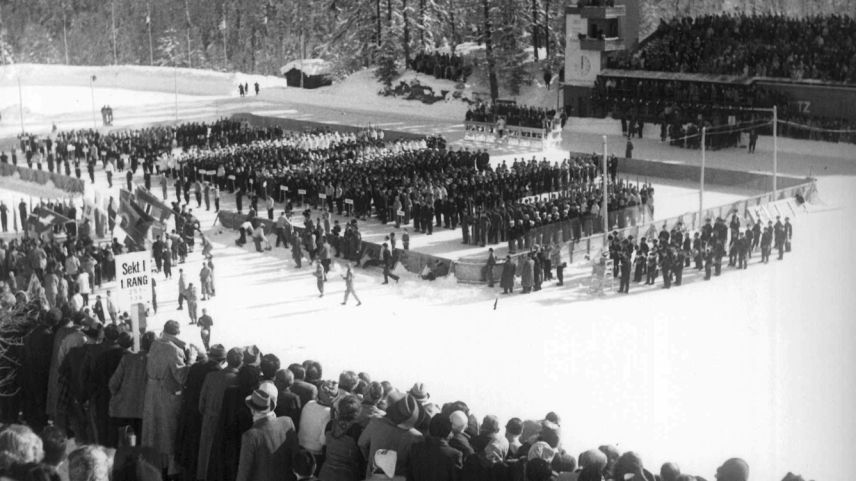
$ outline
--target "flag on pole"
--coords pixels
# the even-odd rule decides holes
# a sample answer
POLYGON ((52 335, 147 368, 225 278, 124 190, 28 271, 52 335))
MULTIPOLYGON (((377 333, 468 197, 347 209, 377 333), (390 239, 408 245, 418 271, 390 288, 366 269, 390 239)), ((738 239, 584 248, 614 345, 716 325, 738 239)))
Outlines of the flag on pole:
POLYGON ((27 220, 28 228, 32 228, 38 235, 56 225, 63 225, 73 220, 69 218, 43 206, 38 206, 28 218, 27 220))
POLYGON ((134 194, 134 198, 137 204, 148 214, 156 220, 162 223, 166 223, 170 218, 173 213, 172 208, 143 186, 137 184, 134 194))
POLYGON ((148 237, 149 230, 154 222, 154 219, 143 210, 136 202, 130 192, 123 189, 120 192, 120 203, 117 215, 117 220, 116 225, 124 231, 137 247, 146 248, 145 242, 148 237))
POLYGON ((150 25, 151 21, 150 14, 148 11, 145 18, 145 23, 146 25, 150 25))

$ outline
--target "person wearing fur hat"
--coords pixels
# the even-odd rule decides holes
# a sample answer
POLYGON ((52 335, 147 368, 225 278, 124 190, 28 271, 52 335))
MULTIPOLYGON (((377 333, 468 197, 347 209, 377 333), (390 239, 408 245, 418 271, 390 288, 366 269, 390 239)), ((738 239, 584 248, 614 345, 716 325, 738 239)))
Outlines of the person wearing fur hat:
POLYGON ((300 447, 304 448, 315 456, 317 466, 321 466, 323 462, 323 450, 325 441, 324 430, 331 417, 331 409, 335 402, 338 395, 338 384, 334 381, 324 381, 319 387, 317 400, 309 401, 303 408, 300 419, 298 440, 300 447))
POLYGON ((279 481, 284 478, 291 479, 287 474, 292 472, 292 455, 296 449, 296 439, 294 425, 291 419, 287 417, 276 417, 274 413, 275 402, 265 390, 257 389, 244 400, 252 414, 253 422, 252 427, 242 434, 240 453, 236 481, 279 481))
MULTIPOLYGON (((422 439, 422 434, 414 429, 419 416, 419 404, 412 396, 406 395, 394 403, 383 418, 372 418, 359 438, 358 445, 365 459, 374 459, 375 453, 381 450, 391 450, 397 452, 394 474, 403 477, 407 473, 410 449, 412 445, 422 439)), ((372 477, 372 469, 368 469, 365 477, 372 477)))

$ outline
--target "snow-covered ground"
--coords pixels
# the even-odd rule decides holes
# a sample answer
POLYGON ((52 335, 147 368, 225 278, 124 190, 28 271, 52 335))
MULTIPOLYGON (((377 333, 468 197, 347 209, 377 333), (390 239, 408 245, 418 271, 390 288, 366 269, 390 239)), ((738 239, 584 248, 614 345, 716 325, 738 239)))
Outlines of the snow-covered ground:
MULTIPOLYGON (((608 442, 638 451, 653 472, 665 461, 677 461, 686 472, 713 479, 716 466, 730 456, 748 459, 754 480, 776 481, 789 470, 822 481, 845 481, 856 467, 851 451, 856 442, 856 387, 854 383, 856 325, 851 321, 856 302, 851 294, 856 286, 856 233, 850 212, 856 202, 853 147, 814 142, 780 142, 779 169, 801 175, 810 165, 820 177, 820 202, 795 219, 794 253, 764 266, 753 263, 747 271, 726 270, 708 283, 693 275, 684 286, 667 290, 631 287, 631 295, 592 299, 583 293, 584 270, 578 266, 564 288, 548 283, 538 294, 503 296, 485 287, 457 285, 450 278, 426 283, 405 272, 400 282, 382 286, 380 271, 357 269, 355 287, 364 305, 340 306, 344 286, 338 264, 330 274, 325 296, 319 299, 309 267, 295 269, 289 253, 280 248, 263 254, 234 246, 235 234, 214 226, 214 213, 194 208, 214 240, 217 296, 203 304, 216 320, 212 340, 231 346, 253 343, 280 356, 284 364, 311 358, 321 361, 330 379, 344 369, 364 370, 406 389, 416 381, 424 382, 436 402, 464 399, 479 416, 539 418, 552 409, 563 417, 563 444, 571 454, 608 442)), ((209 118, 220 112, 244 110, 317 120, 396 124, 393 128, 430 130, 458 123, 462 115, 416 104, 408 108, 373 95, 380 88, 366 79, 363 90, 331 87, 331 92, 264 91, 260 97, 183 104, 181 118, 209 118), (450 114, 444 122, 425 119, 450 114)), ((769 140, 762 138, 755 157, 733 151, 710 153, 707 164, 762 171, 769 162, 769 140)), ((158 278, 159 311, 151 326, 169 319, 187 320, 186 311, 177 311, 177 281, 158 278)), ((172 98, 157 104, 129 108, 122 121, 130 125, 169 119, 173 114, 172 98)), ((636 142, 638 156, 697 163, 698 152, 673 149, 648 139, 636 142)), ((599 135, 614 127, 603 123, 602 130, 570 132, 563 147, 578 151, 598 150, 599 135)), ((91 122, 87 109, 62 116, 61 128, 91 122)), ((198 250, 181 267, 196 281, 202 263, 198 250)), ((198 343, 198 329, 185 325, 183 336, 198 343)), ((16 133, 3 118, 0 138, 16 133)), ((612 136, 610 149, 623 148, 622 139, 612 136)), ((100 171, 97 186, 105 188, 100 171)), ((70 82, 68 88, 86 86, 70 82)))
MULTIPOLYGON (((795 250, 782 261, 738 271, 727 268, 722 276, 706 283, 693 273, 686 285, 671 290, 631 288, 631 295, 590 299, 585 293, 584 278, 574 277, 562 288, 549 281, 538 294, 505 296, 484 287, 457 285, 449 278, 430 283, 403 272, 401 282, 383 286, 380 271, 358 269, 355 285, 363 306, 340 306, 344 289, 338 264, 329 275, 325 296, 319 299, 311 267, 295 268, 289 252, 281 248, 265 253, 234 246, 235 233, 213 228, 217 297, 203 304, 215 319, 213 339, 229 346, 254 343, 288 363, 310 358, 322 361, 327 377, 335 378, 343 369, 365 370, 404 389, 416 381, 424 382, 437 402, 464 399, 478 415, 537 417, 553 409, 563 417, 563 443, 571 454, 607 442, 640 452, 650 467, 673 459, 689 472, 711 479, 719 462, 734 455, 748 459, 755 479, 777 480, 789 470, 817 479, 842 481, 854 466, 849 451, 856 438, 852 406, 856 403, 852 367, 856 361, 856 328, 851 320, 856 303, 849 294, 856 285, 856 254, 848 246, 856 241, 853 225, 842 225, 853 202, 853 179, 822 180, 822 198, 828 202, 795 219, 795 250)), ((157 326, 169 319, 187 320, 186 311, 176 311, 177 280, 159 280, 157 326)), ((198 252, 181 266, 197 282, 201 262, 198 252)), ((198 329, 186 325, 184 335, 198 343, 198 329)))

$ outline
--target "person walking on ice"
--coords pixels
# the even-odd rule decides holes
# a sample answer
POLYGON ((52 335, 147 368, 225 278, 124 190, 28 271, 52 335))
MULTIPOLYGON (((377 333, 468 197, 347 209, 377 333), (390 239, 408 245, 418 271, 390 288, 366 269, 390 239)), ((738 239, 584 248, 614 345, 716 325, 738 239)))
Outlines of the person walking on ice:
POLYGON ((342 276, 345 281, 346 288, 342 305, 346 305, 348 300, 349 295, 353 295, 354 298, 357 302, 357 306, 361 306, 361 302, 356 293, 353 287, 353 280, 354 276, 352 270, 352 263, 347 263, 345 274, 342 276))
POLYGON ((324 293, 324 288, 325 276, 322 264, 320 260, 315 261, 316 268, 314 274, 316 278, 317 286, 319 293, 319 297, 323 297, 324 293))

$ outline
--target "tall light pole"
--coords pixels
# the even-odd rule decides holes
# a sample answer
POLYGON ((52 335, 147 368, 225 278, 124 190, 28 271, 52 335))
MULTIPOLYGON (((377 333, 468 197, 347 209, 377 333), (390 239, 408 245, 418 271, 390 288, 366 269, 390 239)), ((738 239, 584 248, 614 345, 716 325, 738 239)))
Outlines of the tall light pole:
POLYGON ((151 4, 149 1, 147 4, 147 9, 146 22, 147 26, 149 43, 150 57, 150 65, 154 66, 153 65, 153 43, 152 39, 151 16, 151 4))
POLYGON ((24 126, 24 113, 23 109, 22 90, 21 84, 20 71, 17 79, 19 94, 19 110, 21 129, 22 135, 25 131, 24 126))
POLYGON ((227 27, 226 18, 225 5, 224 7, 223 17, 221 22, 220 29, 222 34, 223 48, 223 60, 224 62, 223 67, 224 71, 227 71, 228 60, 227 57, 227 40, 226 33, 227 27))
POLYGON ((178 123, 178 103, 177 80, 177 65, 178 64, 174 63, 174 101, 175 119, 178 123))
POLYGON ((91 75, 90 78, 91 103, 92 109, 93 129, 97 129, 97 125, 95 111, 94 87, 94 82, 96 79, 96 75, 91 75))
POLYGON ((705 186, 705 176, 706 154, 706 127, 702 127, 701 134, 701 159, 700 180, 699 201, 698 224, 699 228, 702 224, 703 214, 703 201, 705 186))
POLYGON ((115 0, 111 0, 111 29, 113 49, 114 65, 118 64, 118 60, 116 38, 115 13, 115 0))
POLYGON ((602 172, 603 181, 602 184, 603 193, 602 198, 602 208, 601 206, 602 216, 603 236, 604 248, 607 248, 607 240, 609 228, 608 219, 608 185, 607 162, 607 136, 603 135, 603 149, 602 172))
POLYGON ((774 105, 773 109, 773 178, 773 190, 774 200, 777 200, 777 153, 778 149, 777 142, 777 129, 778 125, 777 106, 774 105))

